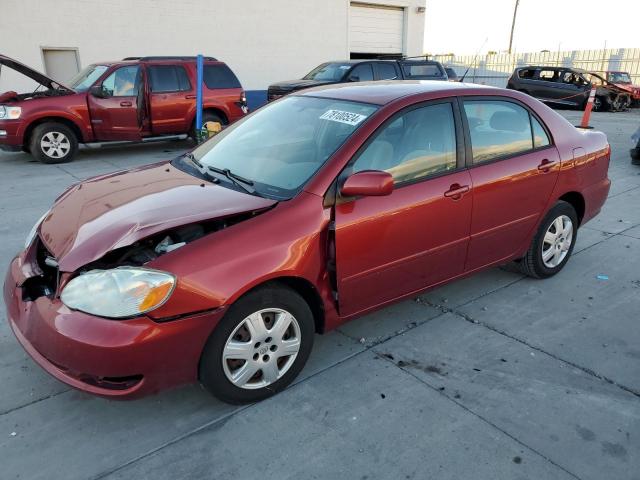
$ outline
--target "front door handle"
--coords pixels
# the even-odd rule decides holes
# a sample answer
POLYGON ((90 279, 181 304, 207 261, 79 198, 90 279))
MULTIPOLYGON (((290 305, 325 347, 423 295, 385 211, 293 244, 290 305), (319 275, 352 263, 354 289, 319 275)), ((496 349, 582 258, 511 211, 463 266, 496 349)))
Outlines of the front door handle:
POLYGON ((130 101, 122 101, 121 103, 120 101, 120 106, 123 107, 130 107, 132 106, 132 102, 130 101))
POLYGON ((462 185, 456 184, 451 185, 449 190, 445 191, 444 196, 448 198, 452 198, 453 200, 457 200, 461 198, 464 194, 468 192, 470 189, 468 185, 462 185))
POLYGON ((193 95, 189 94, 191 95, 187 95, 186 94, 185 99, 195 99, 196 97, 196 95, 193 95))
POLYGON ((554 162, 544 158, 538 166, 538 170, 543 172, 545 173, 549 172, 552 167, 554 163, 554 162))

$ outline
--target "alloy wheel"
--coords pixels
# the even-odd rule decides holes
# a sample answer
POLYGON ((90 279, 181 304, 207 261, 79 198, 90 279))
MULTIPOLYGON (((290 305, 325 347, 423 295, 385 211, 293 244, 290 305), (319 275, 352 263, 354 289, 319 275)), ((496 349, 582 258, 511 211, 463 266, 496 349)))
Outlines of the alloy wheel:
POLYGON ((52 131, 46 133, 42 138, 40 142, 40 146, 44 154, 51 158, 59 159, 65 157, 69 152, 71 148, 71 144, 66 135, 60 132, 52 131))
POLYGON ((242 320, 227 339, 222 355, 222 362, 223 370, 228 380, 235 386, 246 389, 257 389, 266 387, 272 384, 282 377, 291 367, 294 363, 301 346, 301 331, 298 322, 292 314, 284 310, 275 308, 267 308, 253 313, 242 320))
POLYGON ((545 266, 549 268, 555 268, 565 259, 571 247, 573 239, 574 229, 572 220, 566 215, 561 215, 552 222, 546 232, 542 244, 542 259, 545 266))

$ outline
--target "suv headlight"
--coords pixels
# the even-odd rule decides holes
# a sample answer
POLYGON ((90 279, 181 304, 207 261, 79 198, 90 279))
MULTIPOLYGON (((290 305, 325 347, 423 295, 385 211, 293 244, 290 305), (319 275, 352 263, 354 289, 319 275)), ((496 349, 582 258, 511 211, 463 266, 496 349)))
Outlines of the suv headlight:
POLYGON ((92 270, 73 278, 64 288, 61 295, 62 302, 69 308, 82 311, 93 315, 111 318, 124 318, 138 316, 160 307, 171 295, 175 287, 176 279, 172 274, 140 267, 120 267, 108 270, 92 270))
POLYGON ((0 119, 16 119, 20 118, 21 114, 21 107, 9 106, 0 106, 0 119))

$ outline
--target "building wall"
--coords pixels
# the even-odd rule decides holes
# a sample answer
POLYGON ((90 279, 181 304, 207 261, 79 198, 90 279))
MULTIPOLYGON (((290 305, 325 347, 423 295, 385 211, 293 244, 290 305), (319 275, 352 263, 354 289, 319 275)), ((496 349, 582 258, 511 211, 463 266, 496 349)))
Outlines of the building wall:
MULTIPOLYGON (((348 19, 349 0, 249 0, 239 1, 217 0, 76 0, 0 0, 0 52, 44 72, 41 47, 78 47, 81 68, 95 62, 145 55, 193 55, 199 53, 214 56, 228 63, 247 90, 262 90, 274 81, 299 78, 323 61, 349 58, 348 19)), ((367 0, 367 2, 405 7, 405 54, 418 55, 422 53, 424 33, 424 13, 416 13, 416 6, 424 6, 426 0, 367 0)), ((3 79, 0 88, 7 87, 7 80, 3 79)))

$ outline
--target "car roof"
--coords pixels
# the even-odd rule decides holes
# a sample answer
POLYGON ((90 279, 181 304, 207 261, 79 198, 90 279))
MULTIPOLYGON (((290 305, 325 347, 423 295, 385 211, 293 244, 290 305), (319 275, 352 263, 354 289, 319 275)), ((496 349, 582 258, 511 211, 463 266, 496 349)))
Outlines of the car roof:
POLYGON ((488 90, 492 90, 499 94, 503 89, 481 85, 443 81, 425 80, 405 80, 403 81, 379 81, 333 84, 306 89, 291 95, 319 97, 367 103, 379 105, 384 105, 400 98, 428 93, 439 94, 448 92, 452 96, 462 92, 473 95, 474 93, 486 95, 488 90))

